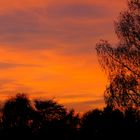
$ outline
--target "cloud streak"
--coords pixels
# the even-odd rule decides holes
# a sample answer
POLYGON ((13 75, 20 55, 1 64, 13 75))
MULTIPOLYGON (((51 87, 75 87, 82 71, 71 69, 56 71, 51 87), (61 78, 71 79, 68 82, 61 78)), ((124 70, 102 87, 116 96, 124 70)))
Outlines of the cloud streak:
POLYGON ((0 62, 0 69, 9 69, 19 67, 40 67, 42 66, 38 64, 34 65, 36 64, 24 64, 16 63, 4 62, 0 62))
MULTIPOLYGON (((110 11, 107 6, 93 5, 74 4, 72 5, 51 5, 50 7, 42 8, 36 8, 21 10, 17 10, 1 15, 0 16, 0 41, 1 43, 5 43, 14 44, 15 48, 17 43, 25 42, 27 44, 24 44, 24 48, 28 49, 32 48, 37 49, 48 48, 52 45, 48 45, 47 40, 53 39, 58 42, 58 40, 62 43, 80 43, 81 40, 86 41, 89 37, 94 39, 95 37, 100 36, 105 32, 109 31, 110 32, 111 32, 109 23, 110 21, 111 15, 112 15, 110 11), (38 45, 38 47, 37 48, 35 44, 30 45, 29 42, 31 40, 37 41, 41 40, 39 43, 43 40, 47 41, 42 45, 38 45), (87 22, 84 21, 87 20, 87 22)), ((17 48, 21 47, 22 49, 22 45, 20 44, 17 48)))

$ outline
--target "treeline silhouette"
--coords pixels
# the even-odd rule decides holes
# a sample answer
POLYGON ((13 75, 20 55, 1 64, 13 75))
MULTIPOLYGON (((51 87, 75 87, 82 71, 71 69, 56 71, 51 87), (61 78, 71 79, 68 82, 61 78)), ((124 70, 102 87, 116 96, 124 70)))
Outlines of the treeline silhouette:
POLYGON ((91 139, 114 139, 118 138, 118 139, 131 137, 132 139, 139 137, 140 127, 140 111, 135 109, 130 108, 122 112, 122 111, 115 109, 115 110, 110 107, 106 106, 103 110, 94 109, 85 113, 81 116, 79 115, 73 110, 68 111, 65 107, 52 100, 31 100, 24 94, 17 94, 16 96, 9 99, 5 101, 4 105, 1 105, 0 120, 0 139, 40 139, 38 140, 45 139, 52 140, 56 139, 65 140, 73 140, 82 139, 86 140, 91 139))

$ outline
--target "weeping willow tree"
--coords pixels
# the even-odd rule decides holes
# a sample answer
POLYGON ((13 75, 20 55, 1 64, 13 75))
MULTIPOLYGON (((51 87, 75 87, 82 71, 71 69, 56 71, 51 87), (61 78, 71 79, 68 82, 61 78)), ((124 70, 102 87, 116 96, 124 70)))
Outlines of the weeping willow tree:
POLYGON ((120 13, 120 14, 117 20, 114 25, 115 25, 115 31, 118 38, 118 42, 117 45, 113 46, 106 41, 102 40, 96 45, 96 49, 99 61, 101 65, 101 66, 105 71, 108 76, 110 83, 107 87, 104 94, 105 102, 108 106, 115 108, 127 109, 128 108, 137 108, 137 110, 140 106, 140 0, 128 0, 128 5, 126 10, 120 13))

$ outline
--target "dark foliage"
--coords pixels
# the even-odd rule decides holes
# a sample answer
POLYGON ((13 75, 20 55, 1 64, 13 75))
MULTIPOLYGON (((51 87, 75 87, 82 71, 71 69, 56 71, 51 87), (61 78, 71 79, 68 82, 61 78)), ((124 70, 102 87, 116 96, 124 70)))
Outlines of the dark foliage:
POLYGON ((36 100, 31 102, 24 94, 17 94, 16 96, 12 98, 7 100, 4 104, 3 109, 2 107, 1 113, 0 134, 1 138, 6 139, 26 139, 30 138, 41 139, 62 139, 60 140, 67 139, 74 139, 77 134, 78 127, 79 123, 79 118, 78 114, 75 113, 74 110, 68 111, 61 105, 52 100, 40 101, 42 100, 36 100))
POLYGON ((95 109, 84 114, 83 114, 80 119, 79 115, 74 112, 74 110, 69 111, 61 105, 52 100, 41 101, 41 100, 30 101, 24 94, 19 94, 12 98, 7 100, 2 108, 1 112, 0 133, 0 138, 5 140, 6 139, 49 139, 53 140, 57 139, 66 140, 74 140, 81 139, 85 140, 92 139, 110 139, 131 138, 135 138, 139 136, 140 128, 140 111, 133 108, 128 108, 123 112, 119 110, 109 107, 105 107, 104 110, 95 109))
POLYGON ((108 42, 103 40, 97 44, 96 48, 99 61, 102 67, 106 72, 108 76, 110 83, 106 90, 104 95, 106 104, 116 109, 120 108, 127 111, 128 107, 139 108, 140 106, 140 1, 138 0, 128 0, 128 8, 123 12, 121 12, 119 18, 116 20, 115 25, 115 31, 118 38, 118 43, 114 46, 112 47, 108 42))
POLYGON ((103 111, 99 110, 94 110, 87 113, 83 116, 82 121, 81 130, 80 128, 81 133, 81 137, 85 139, 90 139, 92 138, 96 140, 101 139, 110 139, 108 140, 115 139, 122 139, 131 138, 135 139, 135 138, 139 137, 140 129, 140 120, 139 111, 138 111, 131 109, 126 110, 126 112, 122 112, 119 110, 113 110, 113 109, 109 107, 105 107, 103 111))

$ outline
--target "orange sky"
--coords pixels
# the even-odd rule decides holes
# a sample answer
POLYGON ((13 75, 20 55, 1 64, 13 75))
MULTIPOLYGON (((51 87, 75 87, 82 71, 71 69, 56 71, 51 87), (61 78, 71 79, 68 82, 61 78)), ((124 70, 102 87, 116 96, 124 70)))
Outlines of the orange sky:
POLYGON ((111 44, 115 42, 115 38, 113 26, 113 22, 118 16, 120 11, 124 9, 126 2, 125 0, 102 0, 98 1, 94 0, 40 0, 4 0, 0 2, 0 74, 0 97, 2 100, 19 92, 29 93, 30 97, 47 98, 54 99, 70 108, 75 108, 76 110, 81 112, 86 111, 95 107, 101 107, 104 105, 103 94, 107 81, 106 75, 102 72, 98 63, 95 51, 95 44, 101 39, 110 40, 111 44))

